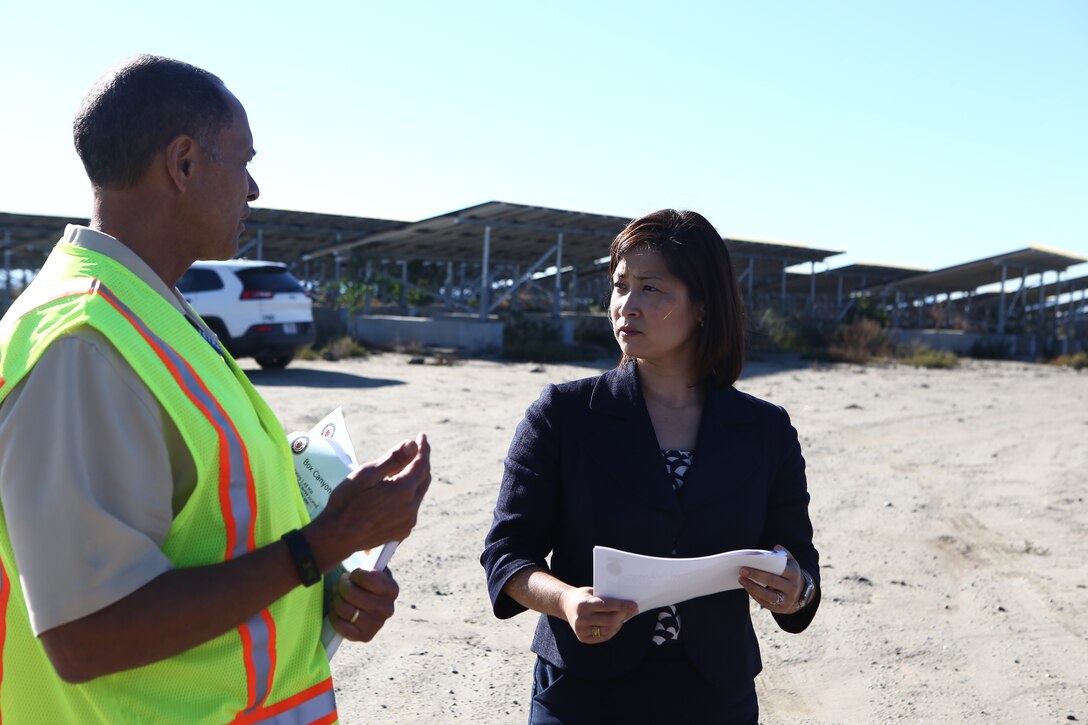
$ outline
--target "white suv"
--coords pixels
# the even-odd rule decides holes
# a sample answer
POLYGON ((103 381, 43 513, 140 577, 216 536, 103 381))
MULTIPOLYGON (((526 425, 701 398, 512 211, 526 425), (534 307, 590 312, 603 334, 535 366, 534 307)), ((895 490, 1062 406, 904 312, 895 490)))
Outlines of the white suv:
POLYGON ((178 282, 178 289, 235 358, 252 356, 262 368, 284 368, 293 358, 297 348, 313 343, 316 333, 312 311, 312 302, 297 279, 291 275, 283 264, 260 261, 231 260, 227 261, 196 261, 178 282))

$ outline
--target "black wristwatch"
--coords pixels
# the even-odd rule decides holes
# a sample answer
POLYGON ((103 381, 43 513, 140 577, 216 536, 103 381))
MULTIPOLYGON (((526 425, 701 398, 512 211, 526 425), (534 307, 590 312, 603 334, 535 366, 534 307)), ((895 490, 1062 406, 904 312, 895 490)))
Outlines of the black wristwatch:
POLYGON ((795 611, 802 609, 811 601, 815 591, 815 582, 812 576, 806 570, 802 569, 801 571, 805 581, 805 587, 800 597, 793 607, 795 611))
POLYGON ((310 545, 301 531, 296 529, 288 532, 281 537, 286 543, 298 572, 303 585, 310 586, 322 580, 322 574, 310 545))

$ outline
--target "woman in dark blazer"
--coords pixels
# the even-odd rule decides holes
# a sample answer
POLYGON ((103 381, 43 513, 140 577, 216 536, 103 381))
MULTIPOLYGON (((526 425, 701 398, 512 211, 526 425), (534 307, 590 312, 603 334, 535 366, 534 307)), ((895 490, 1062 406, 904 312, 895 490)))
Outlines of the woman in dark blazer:
POLYGON ((782 630, 798 633, 807 627, 820 603, 818 554, 813 545, 804 464, 796 433, 783 409, 733 389, 743 363, 743 308, 731 260, 723 240, 705 218, 693 212, 663 210, 632 221, 611 243, 611 325, 623 355, 619 367, 602 375, 547 388, 527 412, 511 443, 493 521, 482 556, 495 615, 506 619, 530 608, 541 613, 531 648, 537 655, 529 723, 757 723, 754 679, 763 667, 750 618, 749 598, 772 613, 782 630), (742 569, 742 587, 642 613, 633 602, 595 597, 592 588, 592 551, 595 544, 661 557, 699 557, 741 548, 785 548, 790 554, 783 575, 742 569))

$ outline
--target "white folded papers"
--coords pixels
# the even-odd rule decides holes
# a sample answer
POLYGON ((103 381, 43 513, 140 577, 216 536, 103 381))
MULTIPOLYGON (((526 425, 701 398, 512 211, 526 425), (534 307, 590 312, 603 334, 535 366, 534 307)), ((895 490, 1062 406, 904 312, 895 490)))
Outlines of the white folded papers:
MULTIPOLYGON (((342 409, 338 407, 306 433, 295 432, 288 435, 297 481, 311 519, 323 510, 332 491, 358 464, 343 417, 342 409)), ((398 542, 393 541, 376 548, 354 553, 344 560, 341 565, 324 576, 325 604, 328 609, 336 584, 343 573, 359 569, 381 571, 386 567, 396 549, 398 542)), ((323 623, 321 639, 328 656, 332 657, 342 640, 326 617, 323 623)))
POLYGON ((667 558, 647 556, 596 545, 593 551, 593 589, 597 596, 636 601, 643 612, 706 595, 739 588, 740 568, 747 567, 780 575, 786 567, 787 555, 782 551, 752 550, 736 550, 698 558, 667 558))

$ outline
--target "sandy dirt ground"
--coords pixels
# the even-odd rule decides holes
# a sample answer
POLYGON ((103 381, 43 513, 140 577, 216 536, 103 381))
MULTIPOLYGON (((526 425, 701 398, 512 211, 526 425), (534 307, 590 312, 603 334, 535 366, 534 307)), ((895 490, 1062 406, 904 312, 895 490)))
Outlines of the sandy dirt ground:
MULTIPOLYGON (((750 363, 736 387, 787 407, 798 430, 807 462, 817 547, 822 553, 823 603, 814 624, 802 635, 785 635, 761 610, 753 613, 766 667, 757 681, 763 723, 1063 723, 1088 720, 1088 373, 1022 363, 969 361, 951 371, 774 361, 750 363)), ((307 429, 335 406, 342 405, 360 458, 373 458, 401 439, 425 430, 432 440, 434 480, 413 535, 401 545, 391 566, 402 588, 396 614, 372 643, 344 645, 332 662, 343 723, 524 723, 530 690, 532 613, 501 622, 492 616, 478 559, 490 520, 505 453, 515 426, 545 384, 596 374, 611 364, 538 366, 468 359, 452 366, 409 364, 406 355, 386 354, 356 361, 296 363, 283 372, 262 371, 242 361, 289 431, 307 429)))

